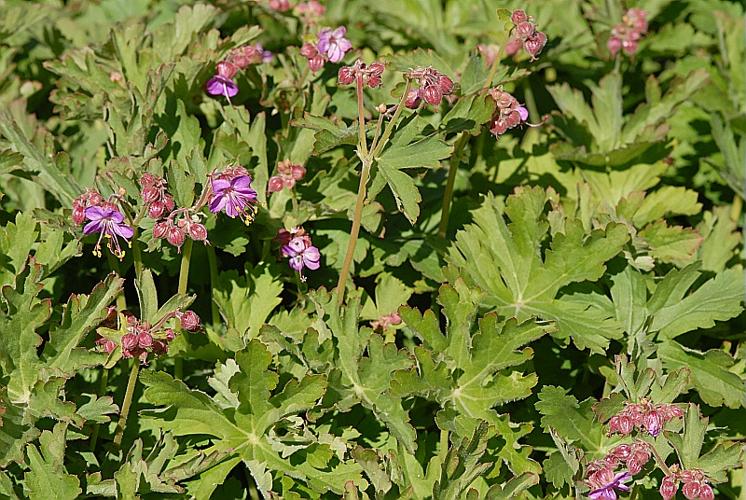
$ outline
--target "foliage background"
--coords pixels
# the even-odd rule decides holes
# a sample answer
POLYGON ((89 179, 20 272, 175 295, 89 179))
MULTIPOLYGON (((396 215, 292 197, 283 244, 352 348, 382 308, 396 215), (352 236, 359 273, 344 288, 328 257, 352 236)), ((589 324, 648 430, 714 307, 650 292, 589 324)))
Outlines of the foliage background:
MULTIPOLYGON (((331 292, 346 248, 358 177, 354 91, 336 86, 336 65, 313 78, 305 73, 298 18, 253 2, 222 0, 207 4, 171 0, 0 1, 0 408, 0 496, 40 498, 87 496, 233 498, 275 494, 283 498, 360 497, 462 498, 470 488, 474 498, 570 498, 582 493, 582 463, 603 455, 614 443, 590 409, 594 401, 620 392, 615 355, 628 354, 638 375, 651 368, 659 385, 680 378, 675 401, 695 403, 710 423, 703 450, 745 439, 746 355, 743 308, 743 207, 746 146, 746 19, 742 3, 717 0, 557 0, 547 1, 329 0, 323 25, 345 25, 358 55, 387 61, 384 86, 367 94, 369 107, 398 100, 401 69, 431 64, 460 83, 459 105, 423 110, 396 130, 402 144, 374 172, 354 261, 354 284, 342 309, 331 292), (94 350, 95 331, 111 302, 144 315, 142 300, 163 304, 176 293, 182 255, 153 239, 145 222, 140 238, 147 275, 136 284, 130 251, 123 263, 94 257, 69 220, 70 203, 85 187, 118 185, 136 200, 141 172, 163 172, 179 206, 190 205, 210 171, 237 160, 254 174, 262 209, 252 226, 213 217, 208 224, 212 250, 195 244, 186 297, 205 322, 205 336, 180 335, 168 354, 142 372, 121 450, 111 443, 130 368, 94 350), (538 61, 504 59, 496 79, 528 107, 539 128, 517 129, 496 141, 486 130, 478 99, 488 72, 476 50, 477 43, 504 43, 508 36, 496 9, 525 8, 550 39, 538 61), (205 95, 203 85, 228 49, 257 40, 276 54, 275 60, 242 73, 234 106, 205 95), (303 224, 323 253, 322 268, 301 285, 272 245, 277 229, 303 224), (652 26, 634 57, 611 58, 605 45, 610 29, 632 5, 646 9, 652 26), (267 196, 264 186, 278 161, 285 159, 305 164, 309 172, 292 201, 288 192, 267 196), (460 159, 446 239, 437 234, 453 142, 464 129, 473 133, 460 159), (404 323, 381 332, 370 329, 370 321, 399 310, 404 323)), ((737 452, 713 465, 720 498, 744 498, 745 472, 737 452)), ((638 496, 657 496, 658 472, 640 479, 638 496)))

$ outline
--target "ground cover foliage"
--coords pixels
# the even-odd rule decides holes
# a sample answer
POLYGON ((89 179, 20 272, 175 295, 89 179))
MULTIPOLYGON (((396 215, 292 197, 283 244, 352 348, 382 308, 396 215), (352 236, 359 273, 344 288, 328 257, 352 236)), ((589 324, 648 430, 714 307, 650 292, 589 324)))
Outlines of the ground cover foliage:
POLYGON ((742 228, 746 161, 746 16, 742 2, 719 0, 375 0, 221 0, 205 3, 177 0, 0 1, 0 498, 343 498, 348 499, 745 498, 746 349, 742 228))

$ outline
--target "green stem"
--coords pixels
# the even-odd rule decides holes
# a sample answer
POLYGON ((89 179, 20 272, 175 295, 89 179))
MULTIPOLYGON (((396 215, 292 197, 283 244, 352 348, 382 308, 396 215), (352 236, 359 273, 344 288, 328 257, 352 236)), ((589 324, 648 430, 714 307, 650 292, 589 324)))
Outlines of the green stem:
POLYGON ((440 238, 445 239, 447 232, 449 219, 450 207, 453 195, 455 180, 463 151, 466 144, 468 143, 470 136, 468 132, 464 131, 454 144, 454 150, 449 162, 449 172, 446 186, 444 194, 440 222, 438 231, 440 238))
POLYGON ((735 194, 733 202, 731 206, 730 215, 732 221, 737 223, 740 222, 740 217, 743 206, 743 201, 739 194, 735 194))
POLYGON ((371 166, 369 158, 365 158, 363 162, 357 197, 354 212, 350 236, 341 272, 339 278, 337 286, 338 303, 342 305, 346 282, 348 278, 358 236, 361 224, 362 212, 367 190, 367 184, 371 166))
MULTIPOLYGON (((188 277, 189 273, 191 256, 193 244, 192 240, 187 238, 184 243, 182 250, 182 258, 180 268, 177 292, 180 295, 186 295, 187 291, 188 277)), ((176 357, 174 363, 174 374, 177 379, 182 379, 183 371, 183 363, 181 357, 176 357)))
POLYGON ((440 451, 443 455, 443 458, 448 451, 449 445, 449 431, 445 429, 440 429, 440 441, 439 448, 440 446, 440 451))
POLYGON ((490 87, 495 76, 500 62, 499 57, 496 56, 490 67, 488 75, 483 86, 483 90, 487 90, 490 87))
MULTIPOLYGON (((364 132, 360 134, 359 152, 367 152, 361 156, 362 168, 354 211, 350 236, 342 268, 337 285, 338 304, 342 304, 347 279, 348 279, 361 224, 362 213, 367 191, 367 184, 370 174, 372 163, 385 146, 400 116, 404 106, 404 102, 412 82, 408 80, 403 94, 391 120, 387 125, 383 134, 373 150, 368 152, 364 132)), ((364 119, 362 101, 362 79, 358 81, 358 98, 359 128, 364 131, 364 119)))
POLYGON ((215 249, 211 246, 207 246, 208 264, 209 265, 210 277, 211 292, 213 295, 211 298, 211 319, 213 324, 216 324, 219 320, 219 311, 214 298, 214 293, 217 288, 218 272, 217 262, 215 249))
POLYGON ((121 446, 122 439, 131 406, 140 366, 139 359, 136 358, 132 360, 132 367, 129 378, 120 414, 117 432, 114 439, 114 444, 117 448, 121 446))
POLYGON ((133 261, 135 269, 136 277, 140 282, 143 270, 142 260, 142 256, 140 248, 138 242, 138 230, 134 229, 134 234, 131 240, 131 246, 133 254, 133 261))
POLYGON ((366 131, 364 112, 363 78, 359 73, 356 79, 356 90, 358 113, 358 133, 359 137, 358 140, 361 158, 366 157, 368 154, 366 131))
POLYGON ((532 88, 528 79, 523 81, 524 92, 524 96, 529 113, 529 117, 531 121, 535 123, 540 120, 539 114, 532 88))
MULTIPOLYGON (((108 384, 109 370, 104 367, 101 377, 99 392, 99 396, 102 396, 106 394, 106 389, 108 384)), ((96 446, 100 429, 100 424, 95 424, 92 435, 91 439, 91 443, 90 447, 91 451, 95 451, 96 446)))

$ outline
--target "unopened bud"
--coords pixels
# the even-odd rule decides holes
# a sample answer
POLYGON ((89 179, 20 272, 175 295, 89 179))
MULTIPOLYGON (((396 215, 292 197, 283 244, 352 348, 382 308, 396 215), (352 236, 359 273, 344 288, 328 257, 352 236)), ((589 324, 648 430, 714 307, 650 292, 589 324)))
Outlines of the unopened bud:
POLYGON ((180 321, 182 329, 193 332, 200 329, 200 317, 193 311, 189 310, 181 314, 180 321))

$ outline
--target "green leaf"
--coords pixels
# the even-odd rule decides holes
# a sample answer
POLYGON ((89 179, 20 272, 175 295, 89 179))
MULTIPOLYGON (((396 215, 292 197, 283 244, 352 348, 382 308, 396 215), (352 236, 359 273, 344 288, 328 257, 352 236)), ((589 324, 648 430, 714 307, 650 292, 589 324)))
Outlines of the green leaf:
POLYGON ((107 307, 115 298, 121 292, 124 280, 112 272, 103 282, 96 285, 89 296, 83 295, 72 295, 69 300, 64 310, 60 326, 51 331, 49 341, 45 344, 43 355, 47 368, 54 373, 58 372, 64 375, 71 375, 84 366, 88 366, 103 361, 99 355, 79 346, 86 334, 103 321, 107 314, 107 307))
POLYGON ((149 269, 145 269, 141 274, 140 280, 135 279, 135 288, 137 292, 140 306, 140 317, 143 321, 147 321, 152 324, 155 324, 158 310, 158 297, 156 288, 152 273, 149 269))
POLYGON ((0 287, 14 282, 16 276, 22 272, 29 256, 36 241, 37 233, 37 224, 31 215, 20 212, 16 214, 15 223, 10 222, 4 227, 0 228, 0 287))
POLYGON ((671 271, 659 285, 650 301, 656 304, 664 303, 660 306, 652 308, 653 320, 650 326, 650 331, 658 331, 661 338, 672 339, 686 332, 714 326, 716 321, 724 321, 739 315, 743 309, 741 304, 744 296, 743 270, 739 267, 728 269, 705 282, 690 294, 685 295, 688 287, 696 276, 696 266, 679 271, 671 271), (674 283, 684 276, 690 276, 682 285, 674 288, 674 283), (664 300, 664 292, 668 292, 664 300))
POLYGON ((667 434, 675 450, 684 469, 692 469, 697 468, 698 460, 701 451, 707 428, 708 419, 701 417, 698 407, 691 402, 688 406, 684 421, 683 435, 673 434, 667 434))
POLYGON ((41 454, 37 446, 29 445, 27 449, 28 461, 30 470, 24 475, 24 489, 30 500, 47 500, 52 492, 55 499, 77 499, 82 492, 78 478, 66 472, 63 465, 65 441, 65 432, 60 423, 53 432, 45 431, 40 435, 41 454))
POLYGON ((566 217, 562 224, 564 230, 553 235, 542 260, 540 249, 550 235, 549 226, 545 212, 546 193, 539 188, 520 190, 508 198, 504 207, 496 198, 488 197, 480 208, 473 212, 474 222, 458 233, 448 255, 448 275, 464 277, 487 292, 484 302, 502 314, 523 320, 532 316, 557 322, 557 337, 571 337, 580 348, 588 347, 597 352, 603 352, 609 340, 620 336, 620 327, 603 311, 595 307, 587 295, 558 296, 564 286, 577 282, 598 280, 605 272, 605 263, 620 252, 629 237, 627 229, 623 225, 609 224, 604 231, 585 232, 579 219, 566 217))
POLYGON ((746 407, 746 382, 743 377, 729 370, 734 364, 734 360, 726 353, 719 349, 714 349, 704 353, 691 349, 686 348, 674 341, 668 340, 659 345, 657 351, 658 358, 662 361, 664 367, 670 370, 682 368, 688 369, 691 373, 692 383, 704 402, 711 406, 716 407, 724 405, 731 408, 746 407))
POLYGON ((575 397, 567 394, 568 390, 560 387, 550 386, 544 386, 539 394, 539 401, 535 404, 542 416, 541 421, 542 426, 545 430, 554 429, 563 438, 569 442, 582 444, 584 449, 595 452, 600 452, 603 447, 603 428, 594 421, 592 409, 593 401, 589 399, 579 403, 575 397))
POLYGON ((649 225, 639 232, 639 237, 645 240, 651 256, 660 261, 674 264, 681 267, 691 263, 702 242, 702 237, 696 230, 679 226, 668 226, 665 221, 658 221, 649 225))
POLYGON ((263 265, 253 268, 247 265, 244 277, 239 277, 235 271, 222 272, 218 279, 217 286, 213 293, 213 298, 227 324, 229 331, 241 338, 252 339, 257 337, 260 329, 264 324, 275 307, 281 303, 280 296, 284 286, 271 271, 268 266, 263 265))

